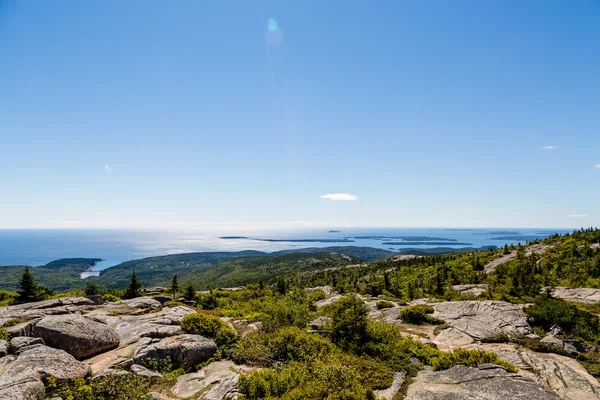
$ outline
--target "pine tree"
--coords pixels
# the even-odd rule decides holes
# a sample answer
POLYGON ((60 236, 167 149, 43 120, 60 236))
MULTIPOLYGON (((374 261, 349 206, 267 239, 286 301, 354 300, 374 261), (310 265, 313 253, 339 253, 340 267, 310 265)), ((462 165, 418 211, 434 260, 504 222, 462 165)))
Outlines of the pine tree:
POLYGON ((287 289, 287 285, 285 280, 280 276, 278 277, 277 278, 277 288, 279 293, 283 295, 286 293, 287 289))
POLYGON ((88 296, 98 295, 99 294, 99 290, 97 286, 89 282, 86 282, 86 285, 85 294, 88 296))
POLYGON ((142 296, 142 290, 143 286, 142 283, 137 277, 135 270, 133 270, 132 273, 130 282, 123 297, 126 299, 130 299, 142 296))
POLYGON ((173 299, 175 299, 176 295, 176 293, 180 290, 178 282, 178 278, 177 275, 174 275, 170 282, 170 286, 172 294, 173 299))
POLYGON ((184 294, 183 296, 186 300, 191 301, 193 301, 196 295, 196 290, 192 283, 189 283, 184 290, 184 294))
POLYGON ((19 288, 18 292, 19 296, 19 301, 24 303, 39 300, 40 294, 40 289, 29 269, 29 267, 26 267, 23 273, 19 282, 19 288))

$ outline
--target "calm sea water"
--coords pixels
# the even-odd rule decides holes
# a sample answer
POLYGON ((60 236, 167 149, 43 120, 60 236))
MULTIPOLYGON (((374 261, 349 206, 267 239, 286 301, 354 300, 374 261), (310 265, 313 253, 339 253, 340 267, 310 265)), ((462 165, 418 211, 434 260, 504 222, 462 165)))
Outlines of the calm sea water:
POLYGON ((403 240, 396 238, 415 236, 434 238, 452 239, 458 243, 469 243, 474 247, 495 245, 499 247, 505 244, 517 244, 519 240, 492 240, 497 237, 520 235, 534 235, 543 237, 555 232, 562 233, 568 231, 563 229, 483 229, 385 228, 332 228, 330 229, 307 229, 242 232, 210 232, 135 230, 0 230, 0 265, 22 265, 39 266, 60 258, 80 257, 99 258, 104 259, 93 270, 98 271, 118 264, 124 261, 152 256, 190 252, 256 250, 268 252, 287 249, 311 247, 344 246, 367 246, 399 251, 409 247, 427 248, 436 247, 472 247, 448 242, 442 246, 425 244, 402 246, 384 244, 384 242, 397 242, 403 240), (304 239, 350 240, 353 242, 328 243, 284 241, 304 239), (255 240, 256 238, 282 240, 276 242, 255 240), (242 236, 245 238, 221 239, 225 236, 242 236))

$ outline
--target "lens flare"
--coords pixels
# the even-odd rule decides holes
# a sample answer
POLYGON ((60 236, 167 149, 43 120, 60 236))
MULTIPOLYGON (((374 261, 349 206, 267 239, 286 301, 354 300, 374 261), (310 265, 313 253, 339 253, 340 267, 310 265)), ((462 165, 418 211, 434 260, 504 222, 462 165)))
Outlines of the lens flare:
POLYGON ((275 19, 272 18, 268 20, 268 27, 269 31, 274 32, 276 31, 278 27, 277 22, 275 19))

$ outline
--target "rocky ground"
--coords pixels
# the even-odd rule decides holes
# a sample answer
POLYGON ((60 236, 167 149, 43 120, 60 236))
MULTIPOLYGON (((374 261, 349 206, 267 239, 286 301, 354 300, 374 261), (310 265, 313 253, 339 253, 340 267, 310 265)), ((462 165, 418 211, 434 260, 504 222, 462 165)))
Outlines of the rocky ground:
MULTIPOLYGON (((218 350, 215 342, 199 335, 184 334, 180 325, 182 318, 195 311, 185 306, 163 307, 159 301, 149 297, 103 304, 97 299, 73 297, 0 308, 0 324, 12 321, 8 329, 13 337, 9 343, 0 340, 0 400, 41 399, 45 398, 44 379, 53 375, 59 382, 79 377, 100 376, 115 373, 129 373, 152 377, 161 375, 143 366, 145 360, 170 358, 175 367, 189 368, 208 360, 218 350)), ((406 391, 406 399, 444 400, 461 399, 560 399, 575 400, 600 399, 600 384, 575 359, 551 353, 537 353, 513 343, 486 343, 495 337, 542 339, 533 333, 521 306, 499 301, 466 301, 438 302, 431 299, 420 299, 409 304, 430 304, 434 310, 433 317, 442 319, 447 325, 441 327, 409 325, 398 319, 398 312, 407 305, 392 302, 392 307, 378 309, 376 297, 360 296, 370 310, 369 318, 397 325, 408 335, 445 351, 461 348, 477 348, 494 352, 520 369, 516 375, 497 365, 483 365, 478 368, 459 366, 443 371, 424 370, 408 382, 404 373, 397 373, 391 387, 377 392, 377 397, 390 399, 402 390, 406 391)), ((174 385, 156 396, 163 399, 212 399, 237 398, 237 381, 241 374, 249 373, 252 368, 218 360, 197 371, 180 376, 174 385)), ((583 344, 564 340, 549 334, 543 340, 548 344, 570 352, 590 351, 583 344)), ((331 287, 322 287, 328 299, 319 301, 318 308, 335 302, 341 297, 331 287)), ((254 324, 228 319, 229 323, 241 333, 259 328, 254 324)), ((563 297, 573 299, 594 299, 595 294, 580 291, 563 297)), ((311 322, 311 329, 318 330, 329 321, 323 317, 311 322)), ((557 288, 557 294, 569 292, 563 288, 557 288)), ((463 290, 486 289, 477 287, 468 287, 463 290)))
MULTIPOLYGON (((59 382, 81 377, 100 376, 115 373, 129 373, 152 377, 161 375, 142 366, 145 360, 170 358, 174 367, 191 368, 211 358, 218 348, 215 342, 199 335, 184 334, 180 326, 183 317, 196 311, 186 307, 163 308, 160 302, 148 297, 100 305, 87 298, 67 298, 7 307, 0 309, 0 322, 18 319, 19 323, 7 329, 13 336, 9 344, 0 340, 0 400, 41 399, 45 398, 44 379, 53 375, 59 382)), ((171 391, 173 398, 198 398, 210 400, 222 399, 227 395, 236 393, 236 384, 241 372, 250 371, 247 367, 234 365, 230 362, 216 362, 196 372, 181 376, 171 391)), ((169 394, 162 394, 160 398, 169 399, 169 394)))

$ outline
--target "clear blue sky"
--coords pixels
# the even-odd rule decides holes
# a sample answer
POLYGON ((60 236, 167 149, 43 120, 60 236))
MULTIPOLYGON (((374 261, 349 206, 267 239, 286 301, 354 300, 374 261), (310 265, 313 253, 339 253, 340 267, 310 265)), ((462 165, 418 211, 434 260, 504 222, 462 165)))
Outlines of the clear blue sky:
POLYGON ((29 227, 146 227, 229 223, 379 226, 573 227, 600 225, 600 0, 554 1, 236 1, 74 0, 36 1, 0 0, 0 228, 29 227))

